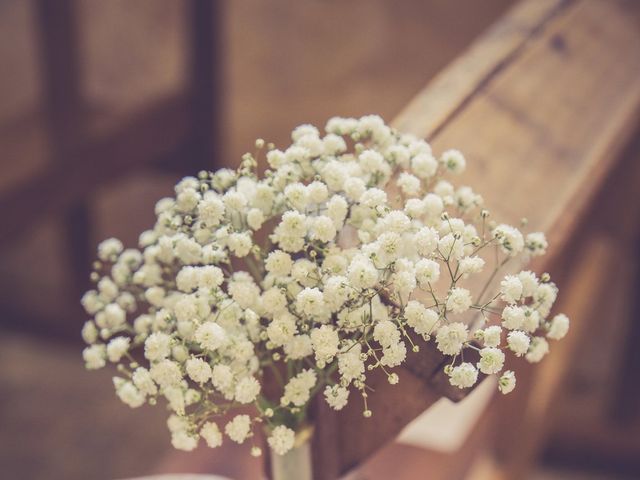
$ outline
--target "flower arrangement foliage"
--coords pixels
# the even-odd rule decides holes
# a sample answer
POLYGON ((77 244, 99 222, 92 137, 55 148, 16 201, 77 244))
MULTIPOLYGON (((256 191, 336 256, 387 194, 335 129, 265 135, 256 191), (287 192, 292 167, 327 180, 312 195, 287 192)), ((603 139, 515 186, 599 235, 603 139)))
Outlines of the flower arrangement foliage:
POLYGON ((394 370, 429 341, 451 360, 445 369, 452 385, 467 389, 477 383, 479 373, 498 376, 498 389, 506 394, 515 388, 515 372, 505 369, 506 353, 524 357, 530 362, 539 362, 549 351, 548 339, 557 340, 566 335, 570 321, 563 314, 548 318, 558 290, 546 274, 539 277, 527 270, 497 278, 501 268, 517 256, 542 256, 548 246, 543 233, 524 234, 516 227, 492 222, 480 196, 467 186, 455 187, 446 179, 462 172, 467 162, 459 151, 447 150, 437 160, 427 142, 393 130, 377 116, 329 119, 324 134, 310 124, 297 127, 292 134, 293 145, 282 151, 258 139, 255 154, 246 154, 237 170, 223 169, 185 178, 175 186, 175 196, 157 202, 155 227, 140 234, 138 249, 125 249, 117 238, 101 242, 92 278, 97 285, 81 301, 91 318, 81 332, 88 345, 83 354, 88 370, 115 363, 119 373, 113 380, 118 397, 132 408, 165 401, 171 413, 167 422, 174 447, 185 450, 195 449, 201 437, 209 447, 219 447, 224 437, 242 444, 260 426, 267 430, 269 447, 279 455, 293 448, 296 431, 305 424, 309 401, 318 394, 336 411, 351 401, 362 402, 364 417, 373 415, 367 406, 369 372, 381 369, 393 385, 402 379, 394 370), (477 362, 463 360, 466 349, 477 349, 477 362), (258 165, 261 156, 265 154, 269 169, 260 175, 258 165), (223 426, 219 420, 240 407, 240 411, 223 426))

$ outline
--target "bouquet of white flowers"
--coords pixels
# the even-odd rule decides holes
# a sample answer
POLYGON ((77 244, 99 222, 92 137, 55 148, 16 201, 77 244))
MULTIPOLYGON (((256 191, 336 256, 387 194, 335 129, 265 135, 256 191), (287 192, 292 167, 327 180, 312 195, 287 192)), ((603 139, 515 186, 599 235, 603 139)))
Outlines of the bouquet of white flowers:
MULTIPOLYGON (((201 437, 212 449, 222 444, 224 435, 241 444, 262 427, 271 450, 281 456, 293 447, 296 433, 307 424, 307 409, 312 397, 320 394, 333 409, 340 410, 355 396, 361 397, 364 417, 373 415, 367 406, 367 372, 381 368, 392 385, 402 380, 394 371, 410 355, 420 355, 420 345, 433 340, 438 350, 451 359, 445 370, 453 386, 465 389, 476 384, 479 373, 498 376, 498 388, 505 394, 515 388, 515 372, 504 369, 506 352, 537 363, 549 351, 548 339, 558 340, 567 333, 569 321, 563 314, 548 318, 558 290, 547 276, 524 271, 498 278, 499 270, 517 256, 544 255, 547 243, 542 233, 523 234, 517 227, 492 222, 480 196, 467 186, 456 188, 446 179, 465 170, 465 157, 457 150, 444 151, 437 160, 427 142, 391 129, 377 116, 330 119, 323 135, 313 125, 301 125, 292 132, 293 145, 282 151, 258 139, 255 154, 245 154, 237 171, 225 169, 182 179, 175 188, 175 197, 162 199, 156 204, 157 223, 140 235, 138 249, 124 249, 121 242, 112 238, 100 243, 92 279, 97 285, 81 299, 90 319, 81 332, 89 346, 82 352, 88 369, 98 369, 110 362, 117 364, 119 375, 113 379, 117 396, 132 408, 165 399, 171 413, 168 423, 174 447, 185 450, 195 449, 201 437), (464 361, 464 349, 477 349, 477 362, 464 361), (224 426, 219 420, 238 407, 245 407, 224 426), (267 170, 259 174, 259 157, 266 154, 267 170)), ((252 452, 259 456, 261 448, 255 443, 252 452)))

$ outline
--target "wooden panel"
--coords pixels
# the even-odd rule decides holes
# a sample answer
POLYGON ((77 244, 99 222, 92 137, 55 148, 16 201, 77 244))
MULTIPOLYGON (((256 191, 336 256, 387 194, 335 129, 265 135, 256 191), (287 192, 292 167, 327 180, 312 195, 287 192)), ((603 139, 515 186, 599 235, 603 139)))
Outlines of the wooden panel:
POLYGON ((491 27, 469 47, 465 54, 457 59, 438 75, 419 93, 411 101, 394 120, 393 125, 403 132, 411 132, 430 138, 434 137, 466 104, 485 85, 496 75, 514 61, 525 45, 541 32, 546 24, 568 4, 567 0, 540 0, 519 2, 498 22, 491 27))
POLYGON ((161 160, 163 156, 183 149, 189 122, 189 110, 184 96, 178 95, 166 99, 113 123, 119 126, 97 137, 92 137, 84 144, 75 149, 64 166, 51 165, 23 185, 18 185, 0 196, 0 215, 5 221, 0 233, 0 243, 17 237, 43 217, 60 213, 77 199, 90 194, 98 185, 125 175, 132 170, 161 160), (60 188, 64 184, 67 188, 60 188))
MULTIPOLYGON (((546 230, 553 245, 547 262, 560 252, 582 218, 635 127, 640 104, 640 56, 640 33, 629 20, 622 3, 589 1, 539 3, 528 1, 519 6, 494 32, 518 31, 517 27, 508 25, 523 14, 536 15, 522 34, 508 36, 510 48, 490 46, 498 41, 492 34, 471 49, 469 72, 474 82, 456 80, 465 70, 466 55, 436 80, 433 94, 429 86, 407 107, 394 124, 419 136, 430 138, 436 152, 453 147, 461 149, 469 159, 469 168, 463 179, 481 192, 497 220, 515 223, 523 216, 529 219, 530 228, 546 230), (446 96, 448 108, 424 108, 434 102, 433 97, 446 96), (478 52, 485 52, 487 65, 483 65, 478 52)), ((378 391, 369 397, 375 403, 373 425, 366 425, 358 407, 338 415, 340 450, 331 454, 340 455, 343 470, 355 465, 397 434, 403 426, 434 402, 433 389, 415 375, 401 371, 401 384, 392 391, 380 382, 378 391), (375 411, 384 412, 385 419, 375 417, 375 411)), ((540 271, 549 265, 540 262, 535 265, 540 271)))

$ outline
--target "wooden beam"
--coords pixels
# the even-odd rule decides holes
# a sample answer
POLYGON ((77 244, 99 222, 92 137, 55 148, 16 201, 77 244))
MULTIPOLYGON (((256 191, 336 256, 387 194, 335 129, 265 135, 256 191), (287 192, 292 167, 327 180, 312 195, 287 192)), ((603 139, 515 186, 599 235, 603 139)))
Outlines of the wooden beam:
POLYGON ((431 80, 394 119, 393 125, 401 131, 414 133, 428 139, 432 138, 467 105, 480 90, 515 60, 527 44, 539 36, 550 21, 568 7, 572 0, 538 0, 518 2, 497 22, 478 38, 465 52, 431 80))
MULTIPOLYGON (((45 0, 37 0, 36 6, 38 24, 40 60, 43 82, 44 105, 52 162, 59 168, 63 168, 67 163, 74 146, 81 142, 85 134, 86 126, 82 120, 84 106, 81 91, 80 63, 78 50, 79 40, 77 21, 76 0, 61 0, 56 3, 45 0)), ((91 225, 89 208, 85 198, 78 198, 63 212, 65 228, 65 252, 73 274, 75 295, 79 295, 88 288, 88 276, 93 249, 90 247, 91 225)), ((66 188, 65 183, 60 183, 59 188, 66 188)))
POLYGON ((191 159, 186 162, 192 169, 191 175, 202 169, 213 169, 215 155, 220 151, 222 138, 221 129, 223 123, 220 117, 222 109, 222 36, 223 32, 222 17, 223 2, 216 0, 190 0, 188 4, 190 25, 189 68, 189 89, 192 124, 190 130, 192 151, 190 153, 191 159))
POLYGON ((16 239, 40 219, 61 213, 78 199, 90 195, 98 186, 121 177, 136 169, 160 161, 168 155, 184 149, 189 125, 189 110, 184 95, 175 95, 161 100, 114 123, 118 125, 115 130, 99 137, 88 139, 86 143, 75 148, 64 165, 51 165, 24 185, 19 185, 0 196, 0 215, 4 220, 3 228, 0 232, 0 244, 16 239), (66 184, 66 188, 59 187, 66 184))
POLYGON ((50 141, 55 161, 64 161, 64 157, 73 145, 73 140, 79 136, 78 128, 84 128, 79 120, 83 107, 81 91, 80 65, 78 49, 79 41, 75 0, 61 0, 54 2, 46 0, 36 0, 35 7, 38 29, 40 73, 42 78, 43 100, 50 133, 50 141))

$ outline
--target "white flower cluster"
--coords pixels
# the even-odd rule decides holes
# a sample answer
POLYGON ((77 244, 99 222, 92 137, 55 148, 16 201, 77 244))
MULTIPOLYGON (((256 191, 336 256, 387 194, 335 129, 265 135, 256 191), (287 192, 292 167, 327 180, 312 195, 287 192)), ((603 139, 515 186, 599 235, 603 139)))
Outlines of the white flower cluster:
POLYGON ((393 370, 409 355, 419 355, 420 345, 430 339, 451 361, 446 370, 452 385, 465 389, 476 383, 480 374, 499 376, 499 390, 506 394, 515 387, 515 373, 503 370, 507 351, 537 363, 550 349, 547 339, 558 340, 567 333, 569 320, 561 314, 547 320, 558 290, 547 278, 528 271, 504 276, 495 295, 490 295, 491 280, 513 257, 542 255, 548 245, 542 233, 523 234, 515 227, 490 223, 481 196, 466 186, 455 188, 445 177, 463 172, 467 163, 460 151, 448 150, 437 159, 427 142, 395 131, 376 116, 330 119, 323 133, 307 124, 293 130, 293 144, 282 151, 266 145, 267 172, 259 176, 256 166, 266 144, 256 141, 257 153, 245 155, 237 172, 226 169, 185 178, 175 186, 175 196, 156 203, 156 226, 140 235, 138 249, 127 249, 115 238, 100 243, 93 279, 97 286, 81 299, 90 318, 81 332, 89 346, 82 352, 88 369, 98 369, 110 362, 118 365, 119 376, 113 380, 118 397, 132 408, 164 398, 171 412, 168 424, 174 447, 191 451, 202 438, 209 447, 221 446, 224 435, 238 444, 251 437, 259 424, 269 432, 268 445, 280 455, 293 447, 296 431, 304 424, 309 401, 320 392, 331 407, 340 411, 355 392, 361 394, 367 418, 367 373, 380 368, 393 385, 401 379, 393 370), (222 426, 217 425, 230 409, 252 406, 222 426), (480 329, 469 328, 470 312, 484 318, 480 329), (462 359, 465 349, 477 349, 476 362, 462 359))

